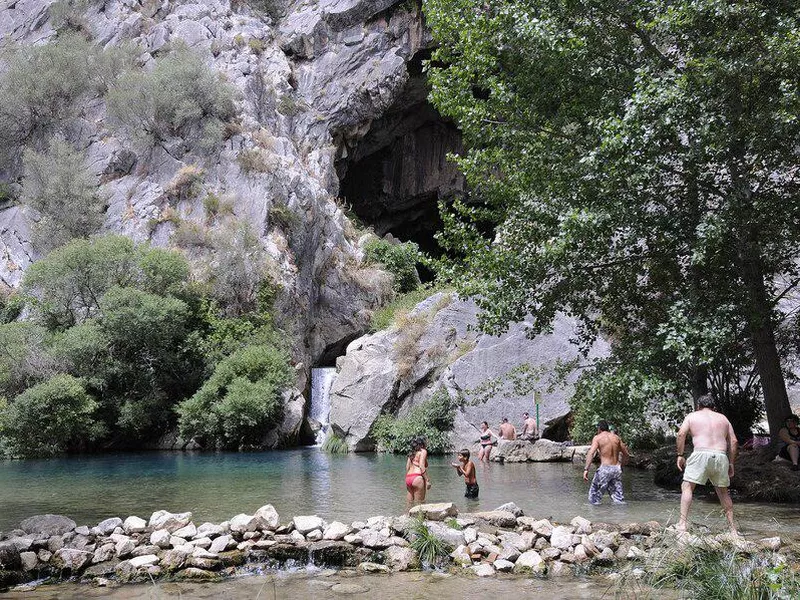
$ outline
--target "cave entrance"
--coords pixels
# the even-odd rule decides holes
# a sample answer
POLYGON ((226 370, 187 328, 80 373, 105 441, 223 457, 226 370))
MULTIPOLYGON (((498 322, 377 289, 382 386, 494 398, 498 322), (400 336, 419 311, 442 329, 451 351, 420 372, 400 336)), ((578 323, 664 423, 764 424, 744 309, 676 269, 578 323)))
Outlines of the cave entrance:
POLYGON ((422 67, 422 60, 427 57, 422 52, 408 64, 410 78, 403 92, 382 117, 374 121, 363 137, 345 142, 337 166, 340 182, 340 195, 364 223, 371 226, 380 237, 389 233, 399 240, 416 242, 423 251, 435 255, 442 253, 433 235, 442 228, 437 202, 463 194, 465 186, 463 177, 453 163, 447 159, 448 153, 460 153, 463 147, 461 133, 453 123, 443 118, 428 100, 428 85, 422 67))

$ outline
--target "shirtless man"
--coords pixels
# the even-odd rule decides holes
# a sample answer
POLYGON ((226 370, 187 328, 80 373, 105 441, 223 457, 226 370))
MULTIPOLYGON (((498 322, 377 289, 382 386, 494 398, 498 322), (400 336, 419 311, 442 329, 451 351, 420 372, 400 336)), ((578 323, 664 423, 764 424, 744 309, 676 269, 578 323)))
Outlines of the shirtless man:
POLYGON ((595 473, 589 491, 589 502, 594 505, 599 505, 605 492, 608 492, 614 504, 625 504, 621 477, 622 473, 621 468, 630 456, 627 447, 617 435, 609 431, 609 425, 605 420, 601 420, 597 425, 598 433, 594 437, 586 459, 585 469, 583 473, 583 479, 588 482, 588 472, 595 455, 599 450, 601 465, 595 473))
POLYGON ((694 488, 698 484, 704 485, 709 479, 714 487, 727 519, 732 534, 737 535, 737 531, 733 517, 733 506, 729 491, 730 479, 734 474, 734 463, 736 458, 738 442, 730 423, 725 416, 714 411, 714 403, 712 397, 707 394, 697 400, 697 410, 686 417, 678 432, 676 444, 677 456, 677 468, 684 473, 682 488, 680 521, 677 526, 677 531, 686 531, 688 515, 691 506, 694 488), (684 450, 687 433, 692 436, 694 448, 688 462, 684 457, 684 450))
POLYGON ((531 418, 528 412, 523 412, 523 425, 522 432, 520 436, 521 439, 530 440, 535 440, 538 436, 538 431, 535 419, 531 418))
POLYGON ((500 426, 499 425, 500 438, 504 440, 516 440, 516 431, 513 425, 509 423, 508 418, 504 417, 500 426))

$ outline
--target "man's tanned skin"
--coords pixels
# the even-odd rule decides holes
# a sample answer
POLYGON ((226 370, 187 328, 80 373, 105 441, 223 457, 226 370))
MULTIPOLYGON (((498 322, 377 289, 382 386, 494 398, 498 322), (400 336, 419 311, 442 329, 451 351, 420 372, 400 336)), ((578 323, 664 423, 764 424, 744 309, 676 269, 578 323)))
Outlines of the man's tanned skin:
MULTIPOLYGON (((692 436, 694 448, 693 457, 695 453, 705 454, 714 453, 727 455, 728 464, 727 473, 728 479, 734 475, 734 464, 737 455, 738 441, 729 420, 723 415, 713 410, 713 401, 709 394, 698 398, 698 409, 686 417, 678 432, 676 444, 677 458, 677 468, 684 473, 687 466, 684 451, 687 434, 692 436)), ((692 501, 693 493, 697 481, 690 481, 686 479, 689 475, 687 471, 682 484, 681 513, 677 529, 686 532, 688 516, 692 501)), ((729 491, 729 485, 719 485, 711 478, 728 522, 732 534, 736 535, 737 531, 733 517, 733 506, 729 491)), ((698 478, 707 480, 705 471, 698 478)))
POLYGON ((629 454, 627 447, 618 435, 609 431, 609 426, 607 422, 601 420, 598 426, 598 433, 594 437, 586 459, 585 469, 583 473, 583 481, 589 481, 588 476, 589 469, 596 453, 600 453, 601 466, 595 474, 589 494, 589 499, 592 504, 599 504, 604 493, 608 492, 615 503, 624 503, 621 479, 621 466, 628 462, 629 454))
POLYGON ((513 425, 509 423, 507 418, 503 418, 501 425, 499 426, 499 430, 501 439, 508 440, 516 440, 516 431, 513 425))

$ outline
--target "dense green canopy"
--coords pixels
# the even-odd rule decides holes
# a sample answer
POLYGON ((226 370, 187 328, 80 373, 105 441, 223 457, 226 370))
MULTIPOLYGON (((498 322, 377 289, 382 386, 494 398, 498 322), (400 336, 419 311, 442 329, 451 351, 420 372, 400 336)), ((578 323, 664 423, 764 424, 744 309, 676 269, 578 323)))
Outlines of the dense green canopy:
POLYGON ((711 383, 716 392, 746 384, 748 364, 757 367, 773 435, 789 407, 776 339, 778 301, 796 287, 800 215, 798 167, 800 55, 800 16, 795 3, 710 0, 567 1, 425 0, 426 16, 439 44, 429 69, 434 104, 462 128, 469 148, 458 160, 472 188, 470 200, 447 211, 443 243, 464 259, 458 269, 462 290, 479 298, 485 327, 495 332, 531 314, 535 332, 547 328, 559 310, 580 318, 583 342, 590 342, 601 328, 616 344, 618 359, 700 393, 711 383))

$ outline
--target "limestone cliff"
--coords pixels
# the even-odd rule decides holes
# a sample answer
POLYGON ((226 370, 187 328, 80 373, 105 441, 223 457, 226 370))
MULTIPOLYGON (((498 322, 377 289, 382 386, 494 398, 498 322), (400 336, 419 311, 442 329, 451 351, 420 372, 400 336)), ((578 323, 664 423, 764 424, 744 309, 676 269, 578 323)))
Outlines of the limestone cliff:
MULTIPOLYGON (((85 151, 108 205, 103 229, 164 246, 173 244, 177 221, 208 229, 216 226, 204 211, 203 200, 210 193, 228 203, 235 217, 249 223, 274 261, 282 290, 277 307, 283 326, 295 340, 294 357, 298 365, 297 390, 304 390, 312 364, 330 361, 353 339, 364 332, 371 310, 387 300, 392 290, 387 273, 363 266, 357 233, 338 200, 341 181, 352 162, 372 160, 373 180, 386 168, 396 175, 377 185, 380 207, 372 207, 366 191, 375 181, 348 183, 364 214, 372 217, 380 234, 403 221, 423 220, 436 208, 431 196, 458 188, 460 180, 443 155, 460 142, 454 127, 435 123, 437 117, 425 103, 425 89, 420 77, 419 54, 429 44, 417 4, 395 0, 329 0, 253 3, 231 0, 94 0, 84 4, 80 18, 93 41, 103 47, 133 44, 142 69, 150 69, 156 57, 178 44, 186 44, 238 90, 239 128, 212 157, 196 157, 177 139, 145 150, 109 126, 106 106, 99 96, 86 104, 74 118, 72 142, 85 151), (202 168, 202 189, 188 198, 169 198, 168 187, 182 167, 202 168), (240 155, 257 149, 263 169, 246 171, 240 155), (391 206, 401 192, 406 200, 397 211, 391 206), (403 165, 404 148, 418 144, 403 165), (252 7, 269 3, 274 10, 260 12, 252 7)), ((0 207, 0 281, 14 288, 19 285, 26 267, 39 256, 31 241, 30 227, 37 216, 30 208, 12 204, 0 207)), ((3 46, 48 43, 56 34, 49 10, 53 0, 1 0, 0 5, 0 36, 3 46)), ((305 405, 297 393, 284 429, 289 439, 298 433, 305 405)), ((361 179, 369 179, 370 170, 362 165, 355 169, 361 179)))

